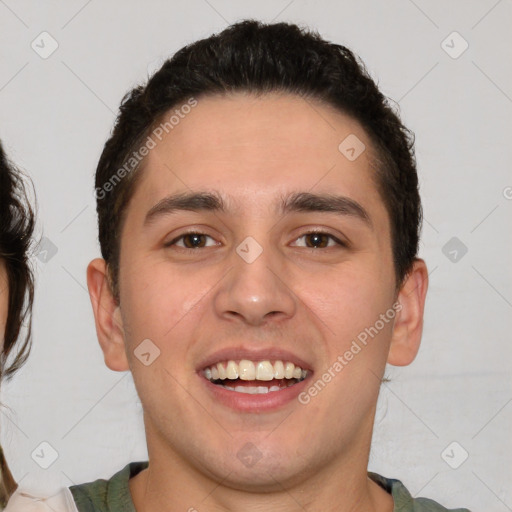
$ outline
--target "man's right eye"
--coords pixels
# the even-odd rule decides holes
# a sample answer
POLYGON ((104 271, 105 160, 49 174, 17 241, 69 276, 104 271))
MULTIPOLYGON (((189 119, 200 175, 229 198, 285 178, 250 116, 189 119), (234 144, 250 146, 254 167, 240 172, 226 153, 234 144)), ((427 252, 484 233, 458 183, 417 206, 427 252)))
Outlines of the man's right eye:
MULTIPOLYGON (((176 246, 186 250, 193 250, 202 248, 206 247, 206 239, 210 239, 213 240, 213 238, 206 234, 194 231, 182 234, 169 242, 165 243, 165 247, 176 246)), ((216 245, 215 243, 209 246, 216 245)))

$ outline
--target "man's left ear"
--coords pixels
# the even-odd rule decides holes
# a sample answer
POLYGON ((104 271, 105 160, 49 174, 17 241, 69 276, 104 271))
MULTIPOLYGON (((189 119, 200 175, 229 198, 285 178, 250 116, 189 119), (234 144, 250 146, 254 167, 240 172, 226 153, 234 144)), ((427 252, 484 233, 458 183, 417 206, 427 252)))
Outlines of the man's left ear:
POLYGON ((401 304, 401 309, 396 315, 388 358, 387 362, 392 365, 399 366, 405 366, 410 364, 415 358, 419 350, 422 334, 424 309, 428 284, 428 272, 424 260, 420 259, 416 259, 399 292, 397 301, 401 304))

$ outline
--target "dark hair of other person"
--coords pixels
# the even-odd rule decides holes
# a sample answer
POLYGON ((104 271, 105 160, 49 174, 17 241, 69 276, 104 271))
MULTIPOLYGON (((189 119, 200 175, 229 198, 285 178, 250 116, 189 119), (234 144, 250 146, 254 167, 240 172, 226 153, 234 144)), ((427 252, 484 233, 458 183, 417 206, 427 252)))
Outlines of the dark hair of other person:
MULTIPOLYGON (((0 348, 0 381, 4 378, 10 379, 27 359, 31 344, 31 313, 34 296, 34 281, 29 259, 29 254, 34 228, 34 213, 27 198, 27 190, 23 175, 9 162, 0 141, 0 260, 4 263, 7 277, 7 290, 2 290, 2 293, 8 293, 8 305, 5 332, 0 334, 3 338, 3 344, 0 348)), ((0 507, 4 506, 17 485, 8 467, 0 446, 0 507)))

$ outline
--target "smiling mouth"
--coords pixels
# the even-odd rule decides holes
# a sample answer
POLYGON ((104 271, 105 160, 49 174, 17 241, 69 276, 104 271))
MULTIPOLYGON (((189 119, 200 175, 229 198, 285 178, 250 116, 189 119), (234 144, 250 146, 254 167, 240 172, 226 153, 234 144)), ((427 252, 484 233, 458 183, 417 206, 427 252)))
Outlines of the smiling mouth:
POLYGON ((273 362, 268 360, 254 361, 243 359, 239 361, 229 360, 209 366, 203 370, 203 374, 207 380, 214 384, 234 392, 249 394, 263 394, 275 392, 288 388, 304 380, 310 372, 287 361, 277 360, 273 362))

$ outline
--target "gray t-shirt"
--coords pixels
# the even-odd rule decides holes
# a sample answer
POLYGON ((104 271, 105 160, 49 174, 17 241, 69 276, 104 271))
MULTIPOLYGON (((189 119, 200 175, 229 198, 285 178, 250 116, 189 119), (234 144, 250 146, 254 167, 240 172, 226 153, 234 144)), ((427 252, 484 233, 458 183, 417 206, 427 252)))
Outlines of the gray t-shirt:
MULTIPOLYGON (((148 467, 148 462, 131 462, 108 480, 100 479, 93 482, 69 487, 79 512, 136 512, 131 496, 129 486, 129 479, 148 467)), ((446 512, 450 510, 454 512, 471 512, 467 509, 462 508, 454 509, 447 509, 432 500, 424 498, 413 498, 401 481, 384 477, 376 473, 368 472, 368 476, 390 494, 394 500, 394 512, 446 512)))

